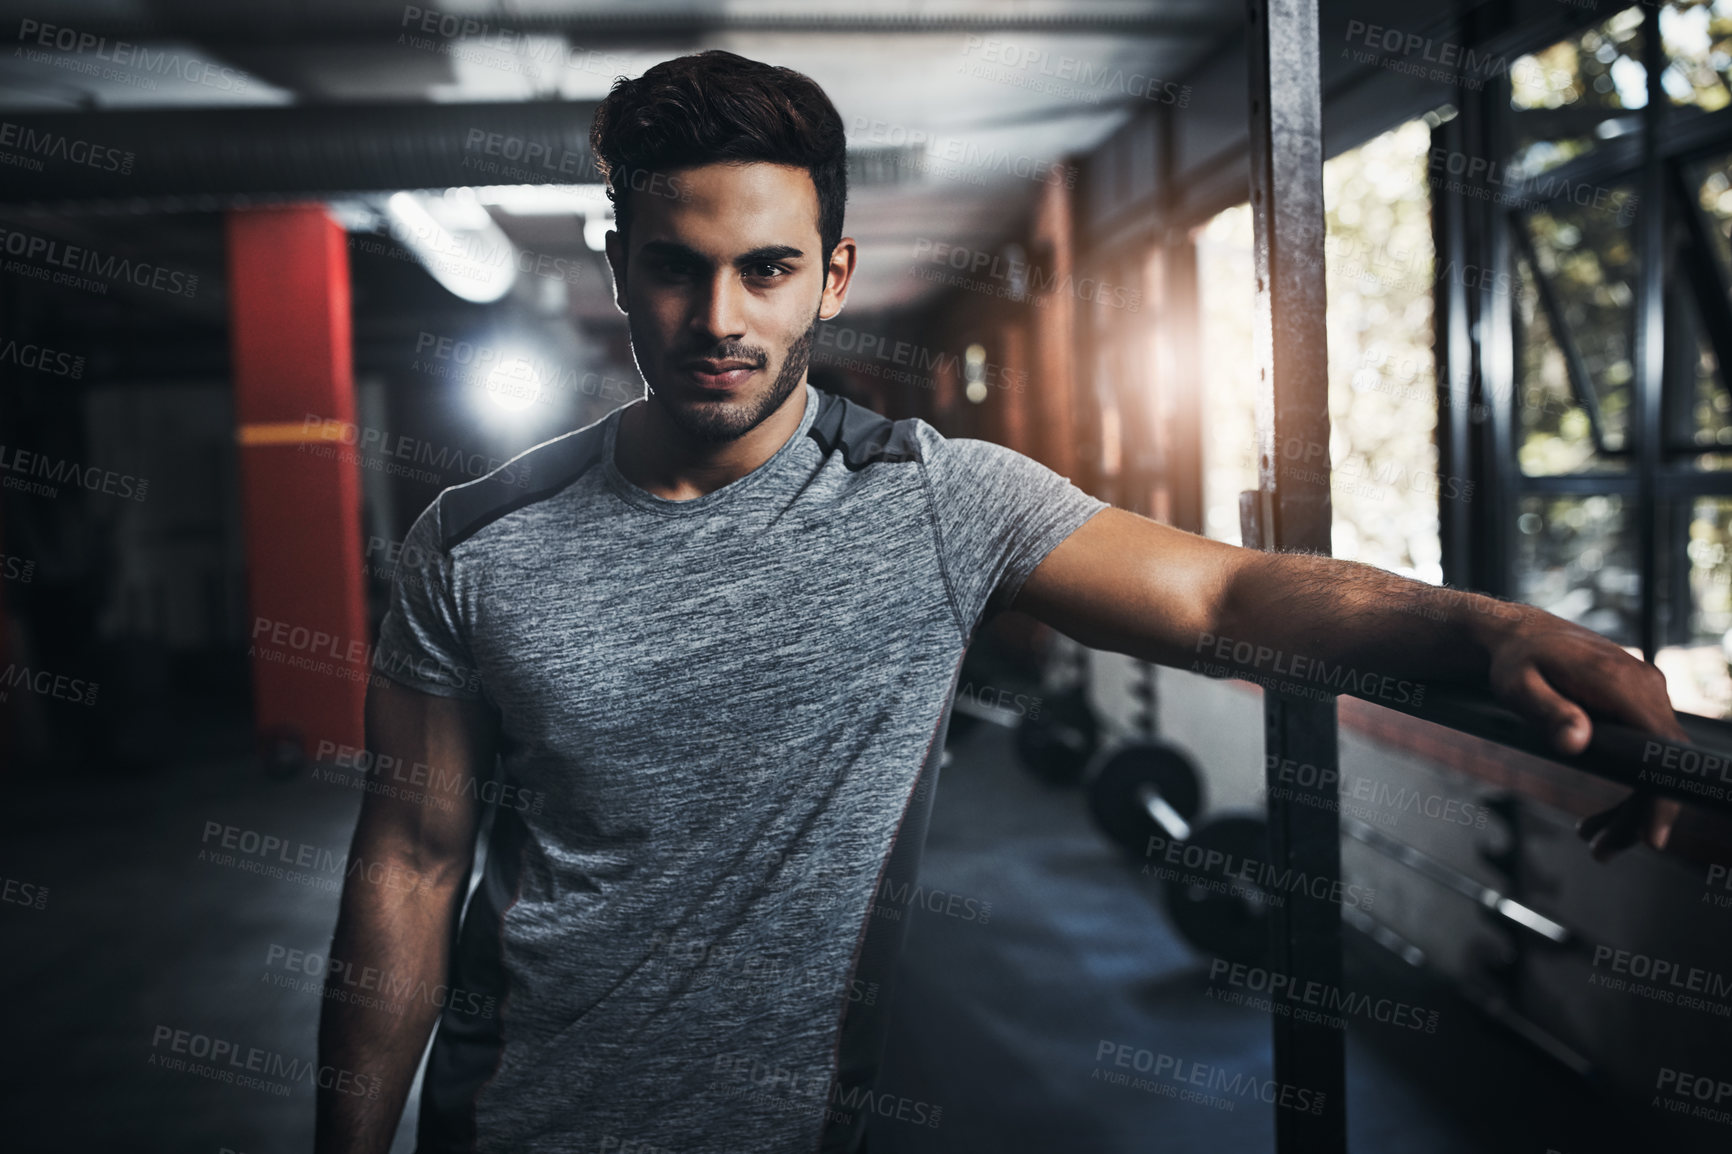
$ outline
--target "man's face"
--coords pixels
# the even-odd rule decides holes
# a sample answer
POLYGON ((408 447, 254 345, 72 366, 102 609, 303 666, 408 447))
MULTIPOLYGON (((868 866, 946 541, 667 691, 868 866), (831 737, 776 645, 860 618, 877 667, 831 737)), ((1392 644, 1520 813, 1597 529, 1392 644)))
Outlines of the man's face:
POLYGON ((775 411, 805 379, 816 320, 840 310, 853 262, 854 242, 844 239, 827 266, 820 248, 817 192, 806 169, 770 163, 710 164, 678 172, 679 198, 633 193, 628 237, 608 233, 607 255, 614 274, 618 306, 627 313, 634 357, 654 398, 677 426, 700 441, 729 441, 747 433, 775 411))

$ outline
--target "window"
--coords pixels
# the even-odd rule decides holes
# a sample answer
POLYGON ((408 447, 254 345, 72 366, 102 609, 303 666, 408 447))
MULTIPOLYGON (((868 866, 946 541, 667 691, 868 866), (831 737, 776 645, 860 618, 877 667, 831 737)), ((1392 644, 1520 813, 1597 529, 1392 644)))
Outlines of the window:
MULTIPOLYGON (((1326 241, 1334 554, 1436 582, 1441 578, 1437 515, 1440 488, 1433 435, 1436 412, 1435 370, 1431 344, 1434 265, 1427 166, 1429 123, 1415 120, 1325 163, 1326 241)), ((1197 237, 1204 348, 1209 350, 1203 409, 1206 532, 1217 539, 1239 542, 1238 494, 1257 487, 1255 424, 1257 379, 1251 332, 1254 295, 1250 207, 1240 205, 1215 217, 1197 237)))
POLYGON ((1479 421, 1467 431, 1467 446, 1445 446, 1451 459, 1474 459, 1495 492, 1453 542, 1444 566, 1455 581, 1526 600, 1647 654, 1667 673, 1676 708, 1732 717, 1732 396, 1721 368, 1732 356, 1732 0, 1675 0, 1657 6, 1633 6, 1512 64, 1502 93, 1487 91, 1484 117, 1443 127, 1433 144, 1508 166, 1506 181, 1450 204, 1440 220, 1462 222, 1444 242, 1460 259, 1508 274, 1493 288, 1440 296, 1440 308, 1464 310, 1480 338, 1448 379, 1472 382, 1479 421), (1667 61, 1656 81, 1668 99, 1650 104, 1643 46, 1657 39, 1667 61), (1644 276, 1644 247, 1655 236, 1659 274, 1650 285, 1644 276), (1662 349, 1644 380, 1644 338, 1662 349), (1641 137, 1657 124, 1651 149, 1641 137))

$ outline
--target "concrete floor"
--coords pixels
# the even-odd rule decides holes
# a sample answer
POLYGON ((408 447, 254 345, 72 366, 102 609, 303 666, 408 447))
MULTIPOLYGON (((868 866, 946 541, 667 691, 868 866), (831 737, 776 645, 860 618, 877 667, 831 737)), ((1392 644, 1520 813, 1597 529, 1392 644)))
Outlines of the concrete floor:
MULTIPOLYGON (((1190 1101, 1093 1078, 1103 1041, 1219 1070, 1242 1087, 1272 1078, 1269 1015, 1208 998, 1207 959, 1176 937, 1145 884, 1094 829, 1081 790, 1050 788, 1017 767, 1006 731, 982 725, 953 747, 957 757, 940 782, 921 883, 992 903, 987 926, 916 909, 896 981, 894 1028, 880 1087, 944 1107, 938 1128, 874 1118, 872 1153, 1087 1151, 1189 1154, 1274 1150, 1274 1107, 1245 1095, 1214 1094, 1215 1102, 1190 1101)), ((1385 992, 1440 1012, 1435 1036, 1373 1023, 1349 1028, 1349 1138, 1353 1151, 1410 1154, 1532 1154, 1648 1150, 1610 1105, 1445 991, 1420 982, 1356 939, 1349 960, 1349 989, 1385 992)))
MULTIPOLYGON (((273 879, 208 860, 223 835, 206 836, 208 821, 345 854, 361 795, 339 784, 267 778, 244 753, 246 738, 231 731, 186 748, 170 772, 148 778, 90 777, 53 781, 14 778, 4 821, 0 870, 50 889, 43 910, 0 907, 7 947, 0 965, 14 1000, 6 1019, 4 1086, 7 1150, 199 1151, 259 1154, 310 1150, 313 1096, 311 1080, 290 1080, 288 1093, 223 1084, 191 1071, 194 1060, 157 1040, 160 1027, 311 1062, 315 1054, 319 994, 272 985, 272 946, 325 953, 334 923, 341 875, 312 869, 305 880, 273 879), (182 1071, 156 1064, 177 1056, 188 1062, 182 1071)), ((413 1138, 404 1133, 393 1151, 409 1151, 413 1138)))
MULTIPOLYGON (((310 1148, 312 1086, 303 1080, 283 1093, 224 1084, 157 1064, 160 1030, 183 1030, 308 1061, 314 1056, 318 995, 272 984, 271 947, 324 951, 335 918, 337 891, 200 860, 210 822, 345 853, 359 794, 337 783, 269 779, 251 763, 244 730, 212 731, 181 728, 174 767, 148 777, 13 777, 0 822, 0 874, 48 890, 42 909, 0 903, 0 975, 9 994, 0 1096, 5 1100, 6 1150, 198 1151, 285 1154, 310 1148)), ((958 742, 937 799, 921 884, 992 905, 984 921, 911 908, 908 944, 895 981, 895 1023, 879 1094, 909 1099, 908 1120, 873 1118, 872 1152, 1272 1151, 1273 1107, 1248 1099, 1200 1104, 1094 1078, 1101 1044, 1124 1045, 1265 1080, 1270 1076, 1268 1016, 1208 999, 1200 957, 1174 936, 1139 881, 1089 823, 1081 792, 1045 787, 1014 763, 1006 732, 985 725, 958 742)), ((1450 1154, 1657 1150, 1627 1134, 1612 1107, 1461 1007, 1442 1002, 1446 1028, 1433 1038, 1372 1026, 1350 1031, 1350 1116, 1354 1150, 1450 1154)), ((1412 999, 1436 1006, 1447 994, 1430 989, 1412 999)), ((410 1149, 412 1121, 393 1150, 410 1149)), ((1386 981, 1370 970, 1354 980, 1386 981)))

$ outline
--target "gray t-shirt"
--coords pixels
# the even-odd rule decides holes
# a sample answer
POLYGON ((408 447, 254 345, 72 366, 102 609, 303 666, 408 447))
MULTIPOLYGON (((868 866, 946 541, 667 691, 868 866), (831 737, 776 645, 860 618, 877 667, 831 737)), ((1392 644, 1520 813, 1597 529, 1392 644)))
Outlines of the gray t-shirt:
POLYGON ((619 408, 594 424, 534 448, 497 473, 442 492, 407 534, 375 664, 395 680, 430 694, 482 698, 497 714, 503 741, 490 853, 455 947, 452 986, 498 1001, 497 1014, 443 1012, 423 1091, 421 1150, 768 1152, 853 1149, 877 1100, 872 1083, 884 1034, 890 966, 900 945, 961 656, 977 624, 1009 603, 1042 558, 1104 505, 1034 460, 986 441, 945 438, 920 419, 893 421, 807 384, 801 427, 757 470, 693 501, 664 500, 628 482, 613 463, 619 408))

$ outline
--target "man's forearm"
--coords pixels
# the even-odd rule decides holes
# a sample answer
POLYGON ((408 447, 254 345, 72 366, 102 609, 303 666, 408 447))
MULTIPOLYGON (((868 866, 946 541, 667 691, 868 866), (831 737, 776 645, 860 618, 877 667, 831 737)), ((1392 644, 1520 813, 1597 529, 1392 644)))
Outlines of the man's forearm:
MULTIPOLYGON (((1591 742, 1596 718, 1676 740, 1687 740, 1659 671, 1601 635, 1529 606, 1427 585, 1360 564, 1307 554, 1268 554, 1238 548, 1173 529, 1124 511, 1107 508, 1050 553, 1020 589, 1015 605, 1085 645, 1217 676, 1245 677, 1277 691, 1329 696, 1348 692, 1400 708, 1421 703, 1429 683, 1455 683, 1483 689, 1545 733, 1559 754, 1578 755, 1591 742)), ((1594 833, 1596 856, 1614 852, 1639 832, 1656 848, 1666 844, 1669 811, 1645 795, 1614 823, 1594 833)))
POLYGON ((1339 680, 1341 671, 1485 687, 1494 633, 1551 622, 1564 629, 1570 626, 1534 608, 1457 590, 1440 588, 1359 563, 1303 553, 1252 553, 1242 561, 1224 590, 1214 631, 1197 638, 1197 655, 1249 674, 1285 672, 1339 680))
POLYGON ((446 984, 451 936, 469 871, 455 867, 434 873, 402 872, 414 881, 406 888, 376 884, 357 869, 347 879, 332 947, 318 1040, 320 1068, 349 1075, 322 1078, 317 1093, 316 1154, 382 1154, 389 1149, 416 1069, 441 1005, 429 992, 446 984), (358 986, 367 986, 387 1007, 358 1004, 349 994, 358 986))

